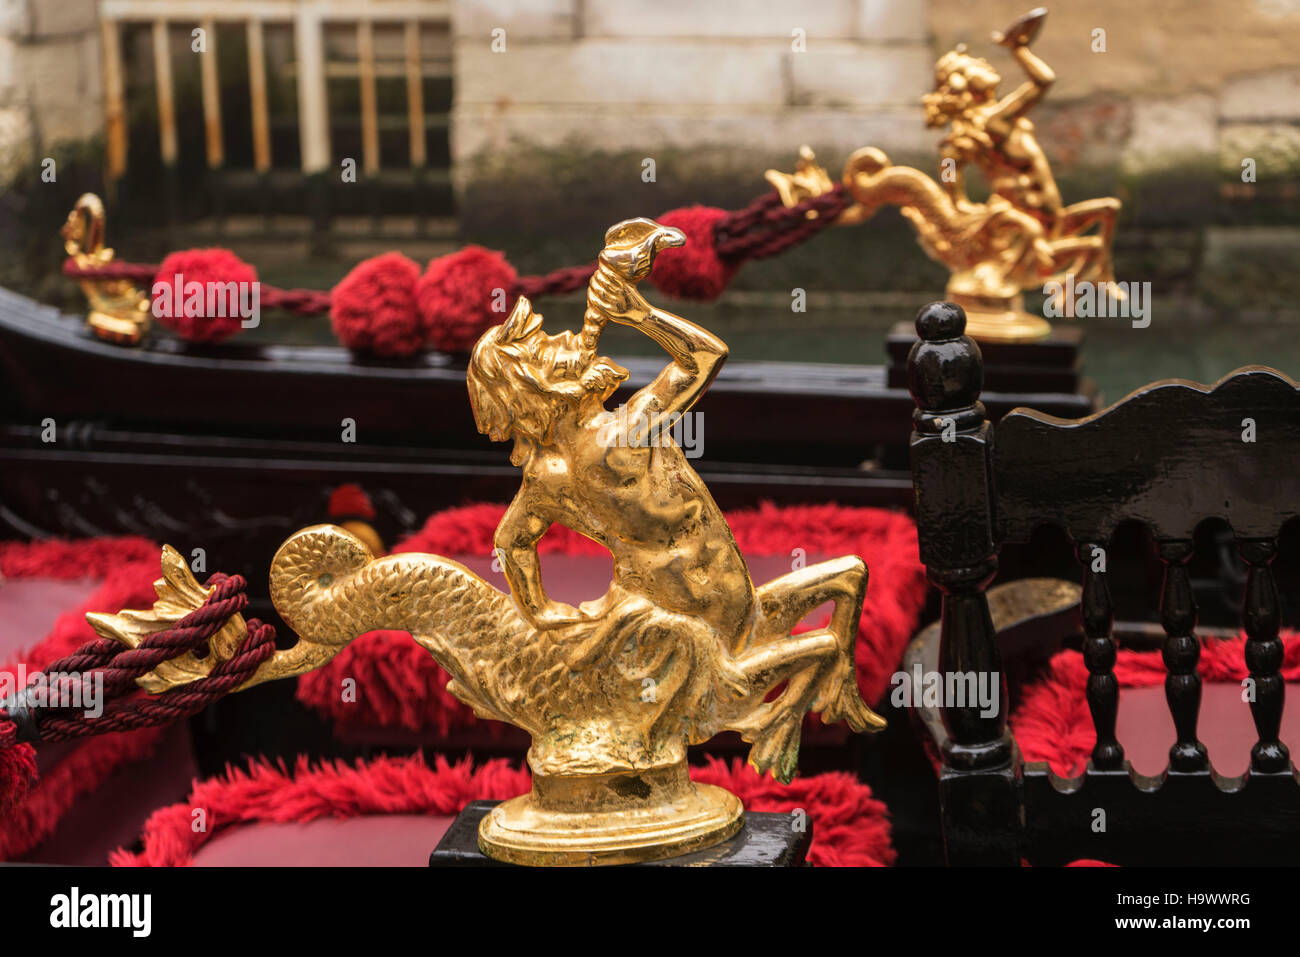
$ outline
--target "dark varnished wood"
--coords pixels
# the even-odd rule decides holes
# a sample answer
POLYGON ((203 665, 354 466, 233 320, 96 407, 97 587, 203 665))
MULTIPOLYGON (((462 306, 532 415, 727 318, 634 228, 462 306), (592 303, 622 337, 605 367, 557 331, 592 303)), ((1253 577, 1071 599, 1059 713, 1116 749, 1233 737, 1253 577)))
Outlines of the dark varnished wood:
POLYGON ((1240 369, 1210 387, 1179 379, 1162 380, 1139 389, 1111 407, 1080 420, 1064 420, 1026 409, 1013 411, 998 423, 994 468, 998 499, 998 536, 1001 542, 1024 542, 1037 525, 1054 524, 1066 529, 1076 541, 1107 541, 1121 520, 1143 521, 1158 538, 1191 539, 1197 523, 1212 517, 1224 518, 1241 538, 1275 538, 1282 524, 1300 511, 1300 385, 1276 370, 1256 366, 1240 369), (1255 442, 1242 441, 1245 418, 1255 423, 1255 442))
MULTIPOLYGON (((999 702, 1006 701, 1006 684, 985 591, 997 572, 990 480, 991 427, 980 399, 982 372, 979 346, 964 333, 965 316, 957 306, 935 303, 920 313, 915 323, 920 338, 909 355, 909 388, 916 403, 910 449, 921 554, 930 581, 943 593, 938 671, 996 674, 1001 685, 999 702)), ((976 704, 946 702, 940 713, 945 733, 942 744, 944 769, 939 780, 947 859, 954 864, 1015 864, 1018 853, 1012 811, 1019 805, 1020 764, 1006 724, 1006 707, 987 717, 976 704)))
POLYGON ((1081 647, 1088 672, 1086 692, 1097 739, 1086 773, 1070 781, 1055 778, 1042 766, 1023 767, 1014 747, 1002 782, 979 776, 950 737, 955 729, 993 750, 1000 721, 966 725, 960 710, 924 722, 943 759, 940 784, 948 861, 995 861, 987 834, 1027 853, 1034 863, 1063 863, 1076 857, 1096 857, 1118 863, 1194 863, 1206 833, 1229 840, 1242 851, 1222 858, 1259 861, 1262 855, 1245 850, 1262 832, 1279 841, 1264 856, 1292 862, 1300 839, 1300 792, 1288 751, 1278 739, 1284 696, 1279 596, 1270 567, 1279 531, 1300 509, 1300 385, 1276 370, 1249 366, 1208 387, 1177 379, 1156 382, 1086 419, 1066 420, 1028 409, 1014 410, 990 428, 979 407, 979 351, 960 340, 964 317, 952 304, 938 303, 921 310, 909 373, 916 405, 912 460, 921 554, 932 580, 945 592, 935 665, 942 670, 992 666, 999 643, 976 610, 1003 545, 1028 542, 1040 526, 1055 525, 1073 541, 1083 570, 1081 647), (1197 614, 1189 572, 1196 527, 1210 517, 1230 523, 1247 570, 1243 614, 1247 632, 1246 659, 1256 689, 1252 709, 1258 735, 1248 775, 1226 780, 1215 773, 1197 733, 1201 692, 1197 614), (1110 587, 1103 564, 1092 565, 1096 550, 1108 548, 1120 523, 1136 520, 1151 530, 1163 572, 1160 605, 1166 697, 1176 731, 1167 772, 1154 780, 1131 774, 1116 734, 1119 694, 1110 587), (1109 831, 1092 827, 1096 810, 1106 811, 1109 831))
POLYGON ((1239 551, 1248 568, 1243 604, 1244 629, 1247 635, 1245 658, 1254 687, 1254 697, 1250 702, 1253 718, 1259 737, 1251 752, 1251 770, 1262 774, 1283 771, 1289 766, 1289 749, 1278 739, 1284 705, 1285 683, 1281 673, 1284 651, 1279 632, 1281 614, 1277 587, 1270 565, 1276 554, 1276 544, 1270 539, 1243 539, 1238 542, 1239 551))
POLYGON ((1239 865, 1292 866, 1300 856, 1300 787, 1291 773, 1222 778, 1207 770, 1148 778, 1125 769, 1093 772, 1067 782, 1051 773, 1045 764, 1033 763, 1025 766, 1023 782, 1025 829, 1023 838, 1026 857, 1036 866, 1060 866, 1085 857, 1123 866, 1161 865, 1190 866, 1239 865), (1104 812, 1104 830, 1099 828, 1098 811, 1104 812))
MULTIPOLYGON (((909 358, 910 390, 917 404, 910 447, 921 555, 930 579, 943 594, 943 634, 940 653, 940 670, 1002 673, 985 591, 998 570, 992 521, 988 466, 991 432, 981 401, 982 371, 978 344, 964 334, 965 317, 958 308, 932 308, 917 317, 918 340, 909 358)), ((966 768, 993 767, 1008 763, 1011 753, 1005 713, 983 718, 975 705, 943 709, 950 745, 948 759, 954 766, 966 768)))
POLYGON ((1201 697, 1201 679, 1197 671, 1200 648, 1195 632, 1197 614, 1186 567, 1193 550, 1191 540, 1166 540, 1158 543, 1159 558, 1165 567, 1161 598, 1161 624, 1167 634, 1162 653, 1167 672, 1165 690, 1178 738, 1170 751, 1170 769, 1179 772, 1201 771, 1209 767, 1206 749, 1197 737, 1196 729, 1201 697))
MULTIPOLYGON (((354 419, 362 440, 409 448, 436 447, 482 451, 494 448, 475 428, 465 389, 465 357, 430 353, 404 360, 362 358, 339 346, 230 343, 196 346, 159 334, 139 348, 123 348, 98 340, 84 330, 84 321, 0 288, 0 411, 8 404, 12 422, 26 412, 30 421, 102 418, 144 430, 337 440, 342 418, 354 419)), ((722 369, 704 405, 705 449, 713 461, 853 469, 876 455, 878 445, 901 465, 913 403, 905 389, 887 386, 884 365, 730 360, 722 369)), ((987 397, 995 418, 1027 402, 1072 416, 1090 410, 1092 399, 1062 404, 1050 395, 1025 390, 987 397)), ((631 375, 615 398, 621 402, 659 373, 664 360, 650 357, 618 357, 631 375)), ((901 505, 910 498, 903 485, 893 501, 901 505)))
MULTIPOLYGON (((805 867, 807 852, 811 844, 813 824, 806 816, 801 830, 794 830, 790 814, 766 812, 747 812, 740 832, 730 839, 712 847, 666 859, 630 866, 671 867, 723 866, 728 867, 805 867)), ((508 867, 512 865, 490 859, 478 850, 478 827, 483 817, 500 802, 479 800, 468 803, 430 855, 430 867, 508 867)))
MULTIPOLYGON (((1047 338, 1029 343, 986 342, 981 344, 986 392, 1035 392, 1049 398, 1050 405, 1034 404, 1034 408, 1067 418, 1080 417, 1096 411, 1094 383, 1082 375, 1082 345, 1085 337, 1083 326, 1077 325, 1056 325, 1047 338)), ((889 358, 888 383, 891 387, 906 387, 908 362, 911 347, 915 341, 914 323, 900 321, 890 328, 885 340, 886 352, 889 358)))
POLYGON ((1076 553, 1083 570, 1081 613, 1084 636, 1082 652, 1089 675, 1086 687, 1086 694, 1096 733, 1096 739, 1091 758, 1093 767, 1102 770, 1113 770, 1123 765, 1124 750, 1116 738, 1119 686, 1114 671, 1116 659, 1116 644, 1112 636, 1114 614, 1104 568, 1105 547, 1098 543, 1083 543, 1077 546, 1076 553))

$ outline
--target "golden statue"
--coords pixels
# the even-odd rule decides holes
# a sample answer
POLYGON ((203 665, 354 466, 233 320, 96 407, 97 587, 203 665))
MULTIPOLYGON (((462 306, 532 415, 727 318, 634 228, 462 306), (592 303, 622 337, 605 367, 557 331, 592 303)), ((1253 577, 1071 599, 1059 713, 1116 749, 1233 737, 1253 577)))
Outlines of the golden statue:
MULTIPOLYGON (((1040 7, 1019 19, 1003 33, 994 32, 993 41, 1008 47, 1028 78, 1015 91, 999 96, 1000 76, 986 60, 969 54, 961 44, 936 61, 936 89, 923 98, 927 126, 948 128, 940 146, 940 175, 938 183, 916 168, 894 166, 882 151, 870 147, 858 150, 846 162, 842 181, 856 202, 836 219, 836 225, 862 223, 884 205, 895 205, 914 226, 925 253, 951 270, 945 298, 963 305, 968 317, 967 334, 988 341, 1032 341, 1050 334, 1047 320, 1024 312, 1022 290, 1072 276, 1104 286, 1117 301, 1125 296, 1113 277, 1111 249, 1120 200, 1106 197, 1065 206, 1027 112, 1041 99, 1055 79, 1053 71, 1029 49, 1048 11, 1040 7), (981 171, 991 191, 986 202, 973 202, 966 193, 964 169, 971 164, 981 171)), ((793 175, 769 169, 765 177, 777 186, 786 207, 832 189, 831 180, 805 145, 793 175)))
MULTIPOLYGON (((82 278, 78 281, 90 305, 86 324, 99 338, 116 343, 135 345, 142 341, 150 323, 150 301, 148 295, 127 279, 106 279, 82 278)), ((88 268, 108 265, 114 259, 114 250, 103 245, 106 217, 102 201, 94 193, 86 193, 79 198, 61 230, 66 252, 80 268, 88 268)))
MULTIPOLYGON (((466 377, 476 422, 493 440, 513 442, 512 462, 523 468, 522 484, 494 536, 511 593, 502 592, 456 562, 435 555, 405 553, 376 558, 359 538, 332 524, 309 527, 288 538, 273 559, 269 582, 274 606, 301 640, 267 661, 247 685, 306 672, 327 662, 358 635, 378 629, 406 630, 453 676, 447 688, 480 716, 510 722, 531 734, 532 791, 499 805, 481 821, 479 847, 493 858, 519 863, 565 865, 651 860, 706 847, 732 836, 744 820, 741 803, 727 791, 689 780, 686 747, 732 729, 750 743, 749 763, 785 782, 795 774, 803 716, 810 710, 861 731, 885 725, 860 698, 853 655, 868 573, 860 557, 848 556, 799 569, 756 589, 724 516, 666 428, 701 399, 728 354, 726 345, 701 327, 649 304, 636 289, 661 249, 685 243, 682 232, 637 218, 611 228, 588 290, 583 329, 549 336, 528 299, 520 297, 506 322, 485 332, 472 352, 466 377), (546 595, 536 545, 552 524, 564 525, 604 545, 613 555, 613 580, 604 596, 575 608, 546 595), (605 406, 628 372, 596 349, 608 320, 640 329, 671 357, 655 379, 613 411, 605 406), (827 628, 791 635, 802 617, 829 601, 834 609, 827 628)), ((136 644, 131 632, 162 627, 148 612, 96 617, 100 632, 136 644)))

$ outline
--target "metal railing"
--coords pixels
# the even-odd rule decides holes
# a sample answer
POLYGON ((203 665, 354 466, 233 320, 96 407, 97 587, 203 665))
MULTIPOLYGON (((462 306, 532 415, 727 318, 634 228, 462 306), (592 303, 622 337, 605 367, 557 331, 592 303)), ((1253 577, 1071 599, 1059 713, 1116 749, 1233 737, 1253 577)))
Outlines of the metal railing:
POLYGON ((200 54, 200 78, 207 167, 216 170, 226 164, 222 124, 216 23, 244 23, 247 37, 253 167, 259 174, 271 170, 272 155, 264 24, 292 24, 294 41, 301 168, 307 174, 323 172, 331 162, 327 77, 341 65, 326 62, 325 25, 353 25, 358 58, 344 72, 354 71, 359 82, 363 171, 372 175, 380 170, 380 144, 376 78, 381 72, 376 60, 375 25, 402 25, 404 58, 399 64, 384 64, 383 75, 392 75, 395 65, 406 78, 411 169, 423 169, 427 160, 423 80, 431 67, 422 54, 421 27, 430 24, 446 25, 450 21, 451 0, 102 0, 100 9, 105 99, 106 172, 110 181, 120 179, 127 170, 127 115, 122 43, 122 24, 151 23, 161 158, 166 166, 175 166, 178 156, 170 29, 174 25, 194 25, 204 29, 205 51, 200 54))

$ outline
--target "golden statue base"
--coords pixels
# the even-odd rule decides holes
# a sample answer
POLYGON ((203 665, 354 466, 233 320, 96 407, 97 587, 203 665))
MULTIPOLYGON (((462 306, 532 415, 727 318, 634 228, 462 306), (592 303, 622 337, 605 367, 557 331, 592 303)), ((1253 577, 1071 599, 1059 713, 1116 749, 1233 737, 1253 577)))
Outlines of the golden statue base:
POLYGON ((740 799, 724 789, 691 781, 684 762, 645 772, 562 776, 534 776, 531 793, 501 803, 482 819, 479 829, 479 849, 486 855, 500 861, 527 866, 582 866, 624 864, 658 860, 711 847, 737 834, 745 817, 740 799))
POLYGON ((1023 298, 1019 293, 1009 296, 982 296, 958 293, 949 289, 945 298, 963 307, 967 317, 966 334, 977 341, 1017 343, 1034 342, 1047 338, 1052 333, 1052 327, 1044 318, 1027 313, 1023 307, 1023 298))
POLYGON ((117 344, 126 345, 136 345, 141 342, 148 327, 149 313, 141 309, 125 315, 113 315, 93 308, 87 315, 87 327, 100 339, 117 344))

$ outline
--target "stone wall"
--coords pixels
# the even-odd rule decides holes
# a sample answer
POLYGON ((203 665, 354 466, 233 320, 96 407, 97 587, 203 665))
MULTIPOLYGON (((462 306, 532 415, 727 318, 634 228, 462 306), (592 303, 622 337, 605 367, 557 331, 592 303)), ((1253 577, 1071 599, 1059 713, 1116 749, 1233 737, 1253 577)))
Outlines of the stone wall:
POLYGON ((0 0, 0 186, 8 186, 26 165, 47 155, 57 144, 88 140, 102 133, 102 77, 99 34, 95 0, 0 0))
MULTIPOLYGON (((995 63, 1008 89, 1020 79, 1014 60, 988 36, 1031 6, 1028 0, 882 0, 746 0, 716 4, 691 0, 456 0, 453 152, 463 220, 469 228, 543 230, 562 212, 543 197, 563 197, 572 224, 694 199, 721 205, 742 201, 762 187, 761 172, 770 164, 789 169, 796 146, 808 141, 831 171, 858 145, 878 145, 896 160, 932 166, 938 132, 924 128, 918 99, 933 85, 933 59, 959 41, 995 63), (656 160, 654 188, 641 178, 645 158, 656 160)), ((1058 83, 1033 115, 1068 199, 1101 192, 1120 192, 1148 221, 1184 220, 1218 201, 1239 177, 1243 160, 1253 160, 1260 184, 1300 178, 1300 0, 1057 0, 1034 47, 1057 70, 1058 83)))
MULTIPOLYGON (((763 190, 762 171, 770 165, 790 169, 798 145, 808 142, 833 172, 858 145, 878 145, 897 161, 932 166, 938 133, 923 126, 919 99, 931 86, 934 57, 960 41, 998 65, 1010 87, 1018 69, 988 37, 1032 3, 1021 0, 453 0, 454 88, 452 155, 462 221, 468 233, 584 231, 618 217, 697 201, 733 206, 763 190), (655 161, 653 181, 647 181, 646 159, 655 161)), ((1058 83, 1033 116, 1068 198, 1120 191, 1131 213, 1203 219, 1239 177, 1242 160, 1254 160, 1260 190, 1300 180, 1300 0, 1056 0, 1035 48, 1058 71, 1058 83), (1105 30, 1105 52, 1094 52, 1097 29, 1105 30)), ((102 131, 102 84, 95 0, 0 0, 0 185, 63 142, 91 140, 102 131)), ((1292 206, 1255 203, 1284 218, 1295 213, 1292 206)))
MULTIPOLYGON (((924 128, 916 99, 929 85, 933 59, 923 3, 906 0, 823 0, 817 3, 770 0, 711 3, 694 0, 523 0, 457 0, 454 24, 455 92, 452 148, 464 216, 471 224, 500 219, 505 204, 540 197, 542 183, 553 183, 600 210, 599 220, 609 222, 613 213, 697 199, 717 203, 742 201, 763 190, 762 170, 771 164, 790 169, 798 146, 807 141, 834 166, 850 151, 866 143, 882 143, 901 159, 925 157, 935 135, 924 128), (655 160, 654 183, 644 181, 645 159, 655 160)), ((539 209, 515 210, 511 222, 519 228, 518 216, 546 218, 539 209)))
MULTIPOLYGON (((1300 0, 1073 0, 1048 4, 1050 14, 1033 48, 1054 68, 1059 78, 1050 96, 1059 138, 1072 142, 1085 138, 1101 145, 1090 158, 1135 175, 1156 174, 1171 167, 1216 166, 1226 177, 1239 173, 1243 158, 1254 158, 1259 178, 1300 174, 1300 0), (1111 129, 1097 129, 1097 104, 1108 105, 1102 120, 1111 129), (1097 30, 1104 30, 1104 51, 1096 50, 1097 30)), ((1025 11, 1028 0, 928 0, 928 23, 938 50, 963 42, 992 61, 1009 79, 1017 71, 1006 52, 990 43, 989 34, 1025 11)))

